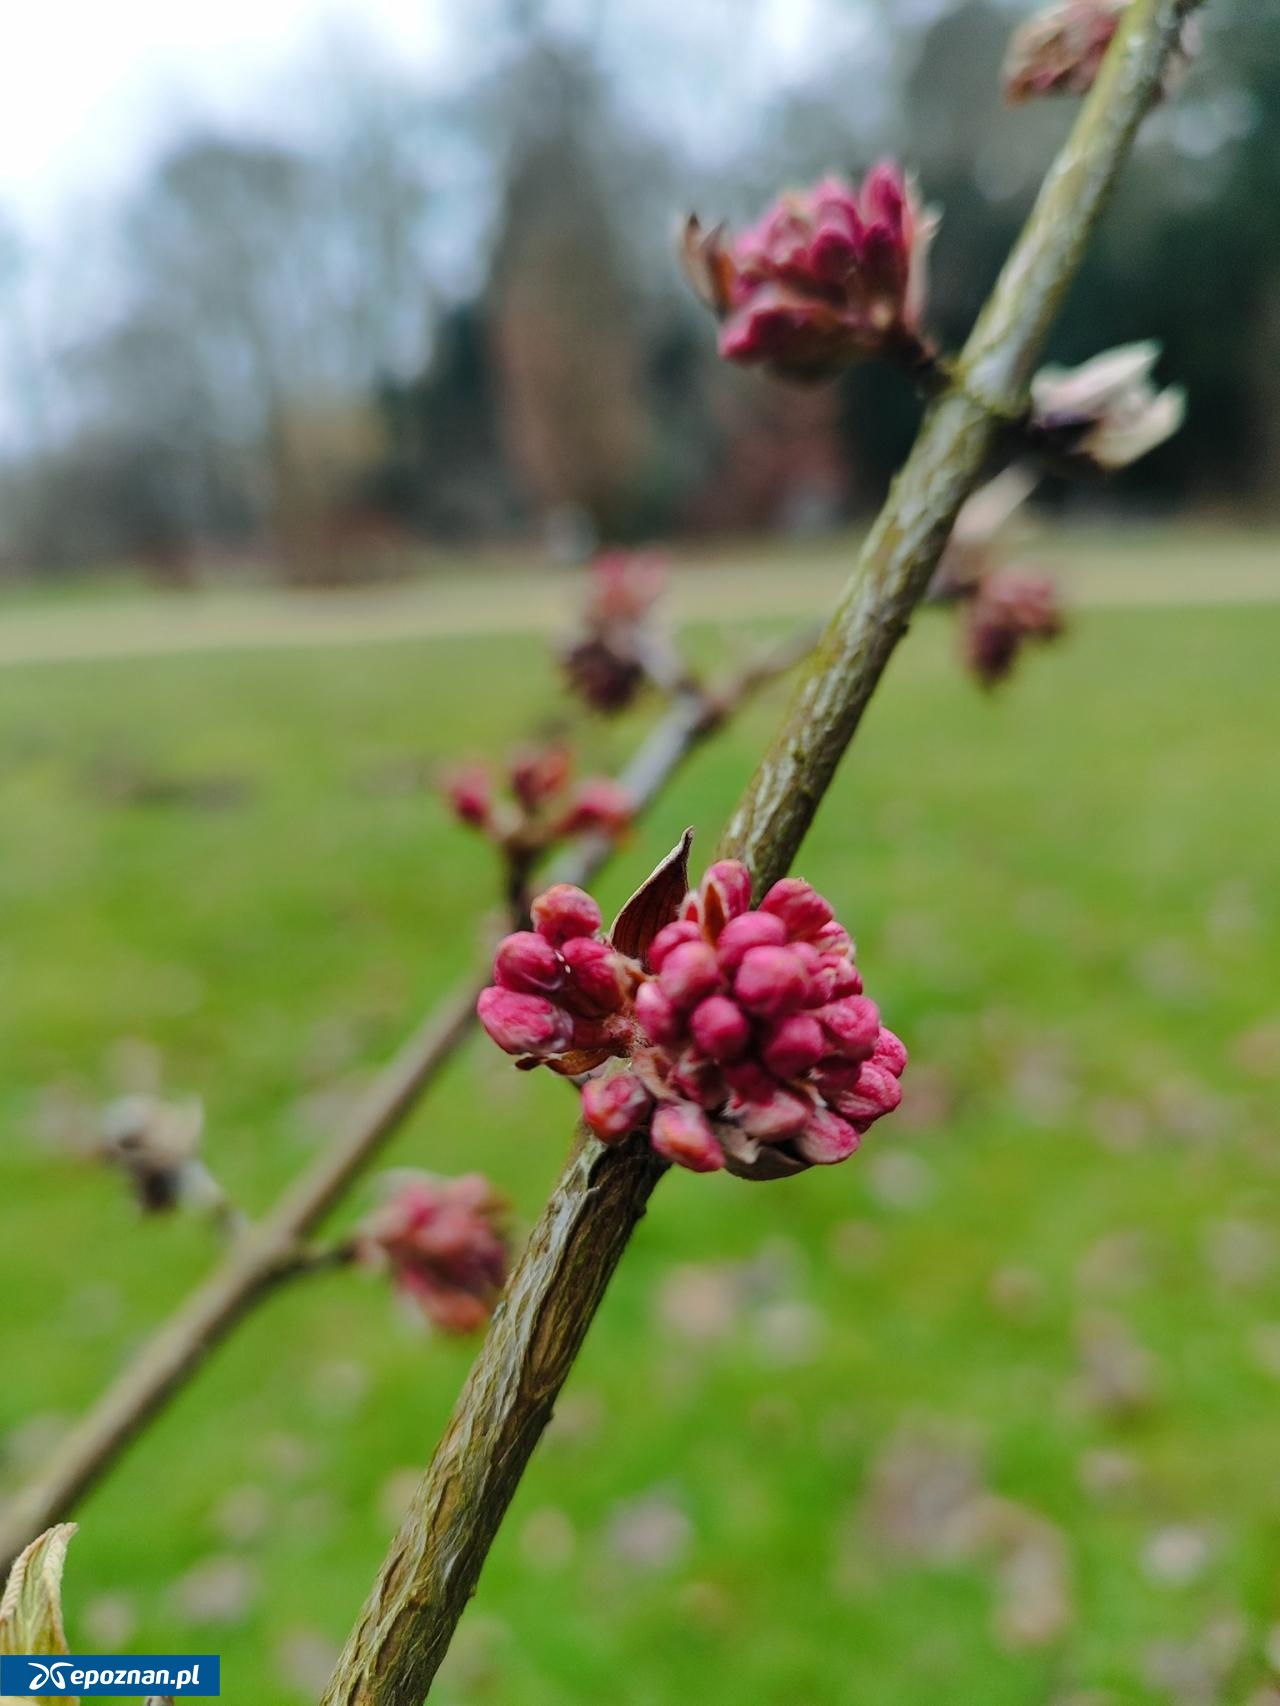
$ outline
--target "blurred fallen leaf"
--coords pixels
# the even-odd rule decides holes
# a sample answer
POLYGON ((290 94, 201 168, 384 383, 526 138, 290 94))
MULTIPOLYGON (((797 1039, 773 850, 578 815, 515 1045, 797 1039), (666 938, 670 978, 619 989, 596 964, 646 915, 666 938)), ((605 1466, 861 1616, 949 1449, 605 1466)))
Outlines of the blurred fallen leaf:
POLYGON ((1140 1343, 1126 1322, 1119 1317, 1093 1310, 1076 1318, 1076 1338, 1081 1367, 1079 1381, 1085 1405, 1110 1420, 1127 1420, 1149 1411, 1157 1401, 1159 1386, 1159 1365, 1154 1355, 1140 1343))
POLYGON ((692 1546, 693 1528, 687 1514, 669 1495, 657 1491, 615 1506, 607 1523, 606 1542, 611 1553, 617 1560, 638 1572, 653 1573, 672 1570, 683 1561, 692 1546))

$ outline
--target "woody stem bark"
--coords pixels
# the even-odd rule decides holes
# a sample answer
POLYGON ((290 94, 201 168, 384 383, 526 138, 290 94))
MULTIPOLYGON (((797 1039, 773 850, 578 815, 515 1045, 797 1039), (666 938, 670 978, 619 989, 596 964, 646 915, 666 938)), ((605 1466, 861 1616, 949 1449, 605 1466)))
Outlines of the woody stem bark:
MULTIPOLYGON (((914 609, 923 597, 962 503, 975 488, 1000 429, 1022 413, 1036 356, 1175 45, 1187 0, 1134 0, 1102 72, 972 335, 924 425, 773 742, 728 826, 719 851, 747 862, 759 891, 786 872, 914 609)), ((608 1285, 663 1169, 639 1142, 610 1150, 581 1135, 520 1261, 447 1429, 324 1692, 322 1706, 419 1706, 429 1690, 509 1504, 608 1285)))

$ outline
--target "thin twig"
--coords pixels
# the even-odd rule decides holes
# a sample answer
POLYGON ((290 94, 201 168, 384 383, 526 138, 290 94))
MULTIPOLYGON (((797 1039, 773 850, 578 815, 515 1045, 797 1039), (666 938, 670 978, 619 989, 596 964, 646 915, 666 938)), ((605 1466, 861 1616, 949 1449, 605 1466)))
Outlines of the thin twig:
MULTIPOLYGON (((486 965, 429 1014, 380 1073, 351 1120, 261 1220, 242 1230, 213 1274, 178 1307, 54 1451, 45 1468, 0 1511, 0 1574, 31 1539, 67 1515, 113 1466, 126 1448, 198 1369, 209 1353, 282 1279, 307 1269, 306 1239, 365 1172, 472 1029, 477 996, 489 978, 486 965)), ((720 694, 691 690, 678 694, 618 778, 639 810, 650 806, 687 757, 724 721, 724 705, 736 709, 748 696, 796 664, 796 640, 788 638, 751 660, 720 694)), ((581 839, 554 867, 548 880, 587 884, 615 851, 611 840, 595 835, 581 839)))
POLYGON ((350 1266, 359 1259, 358 1243, 354 1238, 329 1244, 301 1246, 281 1259, 270 1278, 273 1286, 291 1280, 330 1272, 350 1266))
MULTIPOLYGON (((1185 8, 1182 0, 1135 0, 1081 118, 1049 177, 946 391, 932 408, 778 734, 731 822, 721 851, 745 859, 760 887, 783 875, 791 862, 906 624, 927 588, 961 505, 975 487, 1001 423, 1020 414, 1036 354, 1160 78, 1185 8)), ((582 1135, 529 1241, 448 1426, 324 1693, 322 1706, 421 1706, 478 1580, 485 1558, 619 1260, 663 1170, 642 1141, 609 1149, 582 1135)))

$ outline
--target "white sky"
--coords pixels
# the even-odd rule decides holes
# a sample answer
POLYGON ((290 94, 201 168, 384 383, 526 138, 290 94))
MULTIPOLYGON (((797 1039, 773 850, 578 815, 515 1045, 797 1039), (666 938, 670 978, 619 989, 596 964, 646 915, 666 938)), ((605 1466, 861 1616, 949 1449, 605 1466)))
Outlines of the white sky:
MULTIPOLYGON (((153 149, 192 119, 278 121, 283 76, 328 38, 362 37, 397 60, 445 78, 463 60, 472 62, 499 33, 502 0, 211 0, 43 0, 11 0, 5 8, 4 52, 0 62, 0 205, 38 242, 64 207, 121 188, 153 149)), ((545 10, 591 33, 604 18, 615 44, 625 43, 640 63, 655 33, 688 47, 687 69, 703 90, 704 117, 722 123, 725 103, 804 76, 835 43, 860 36, 867 20, 858 0, 701 0, 691 9, 669 0, 543 0, 545 10)))
POLYGON ((40 227, 57 206, 100 189, 118 186, 158 140, 179 127, 184 114, 230 115, 254 107, 273 78, 326 32, 354 27, 413 63, 428 65, 443 54, 440 9, 428 0, 215 0, 208 5, 176 0, 50 0, 34 5, 17 0, 6 8, 4 53, 0 65, 0 205, 40 227))

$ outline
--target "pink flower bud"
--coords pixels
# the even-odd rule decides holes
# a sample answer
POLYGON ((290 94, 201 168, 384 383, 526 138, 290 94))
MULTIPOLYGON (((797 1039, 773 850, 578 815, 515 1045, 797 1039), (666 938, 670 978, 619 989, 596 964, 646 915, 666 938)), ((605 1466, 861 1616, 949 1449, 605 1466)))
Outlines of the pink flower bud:
POLYGON ((558 745, 540 748, 526 748, 516 755, 510 769, 510 784, 513 792, 526 813, 535 814, 566 789, 572 772, 572 757, 567 748, 558 745))
POLYGON ((817 934, 814 940, 814 945, 824 957, 829 956, 852 957, 854 953, 854 944, 847 931, 837 922, 833 921, 817 934))
POLYGON ((757 911, 744 914, 731 920, 724 928, 717 943, 717 952, 722 970, 728 976, 732 976, 740 967, 747 952, 757 947, 786 945, 787 931, 782 921, 772 914, 757 911))
POLYGON ((660 972, 669 953, 681 944, 702 939, 700 927, 692 921, 680 919, 664 927, 653 939, 648 952, 648 965, 656 972, 660 972))
POLYGON ((897 1077, 872 1061, 867 1061, 862 1065, 855 1088, 833 1098, 833 1105, 841 1116, 862 1130, 884 1115, 893 1111, 901 1103, 902 1089, 897 1077))
POLYGON ((708 869, 695 896, 696 915, 710 940, 717 941, 726 923, 747 912, 751 902, 752 886, 750 874, 738 860, 717 861, 708 869))
POLYGON ((599 1017, 618 1011, 623 999, 619 957, 609 945, 592 937, 575 937, 564 943, 561 953, 569 978, 568 985, 560 995, 560 1000, 572 1012, 584 1018, 599 1017))
POLYGON ((397 1287, 421 1308, 431 1322, 443 1331, 461 1333, 476 1331, 488 1319, 505 1282, 508 1255, 505 1231, 505 1205, 482 1175, 474 1174, 451 1181, 415 1174, 403 1179, 380 1209, 368 1218, 357 1233, 357 1252, 363 1260, 390 1265, 397 1287))
POLYGON ((703 940, 678 945, 668 953, 658 977, 659 986, 677 1010, 685 1014, 707 997, 718 991, 721 985, 720 967, 715 950, 703 940))
POLYGON ((582 1113, 588 1126, 600 1140, 607 1143, 619 1141, 637 1129, 645 1120, 652 1105, 652 1099, 642 1083, 634 1074, 625 1071, 606 1078, 589 1080, 582 1088, 582 1113))
POLYGON ((521 993, 549 995, 554 994, 564 982, 564 968, 554 948, 542 937, 533 932, 521 931, 508 936, 500 943, 495 957, 494 974, 496 983, 505 989, 521 993))
POLYGON ((729 1111, 738 1125, 751 1137, 768 1142, 777 1141, 796 1136, 810 1120, 814 1105, 812 1099, 780 1084, 770 1077, 765 1086, 753 1097, 742 1097, 736 1092, 729 1105, 729 1111))
POLYGON ((538 933, 558 949, 570 939, 593 936, 601 927, 602 917, 599 907, 592 897, 573 885, 557 884, 534 900, 531 910, 534 926, 538 933))
POLYGON ((761 946, 750 949, 744 957, 735 977, 733 994, 748 1012, 764 1018, 777 1019, 802 1007, 809 992, 810 980, 802 960, 790 948, 761 946))
POLYGON ((690 1016, 690 1030, 695 1044, 712 1060, 719 1063, 735 1061, 745 1053, 751 1038, 751 1024, 738 1005, 726 996, 714 995, 699 1004, 690 1016))
POLYGON ((1084 94, 1091 88, 1118 27, 1127 0, 1066 0, 1042 10, 1018 29, 1011 43, 1004 70, 1005 96, 1013 105, 1046 94, 1084 94))
POLYGON ((540 996, 516 992, 496 987, 489 987, 482 992, 477 1003, 477 1011, 483 1027, 494 1042, 507 1053, 517 1055, 553 1056, 566 1051, 573 1039, 573 1024, 569 1015, 550 1001, 540 996))
MULTIPOLYGON (((1049 95, 1083 95, 1093 87, 1129 0, 1056 0, 1021 26, 1012 40, 1004 69, 1005 94, 1012 105, 1049 95)), ((1196 18, 1186 18, 1176 48, 1163 79, 1161 93, 1167 96, 1175 89, 1198 50, 1200 38, 1196 18)))
POLYGON ((782 1020, 773 1030, 763 1050, 763 1059, 770 1072, 783 1079, 791 1079, 808 1072, 829 1052, 829 1045, 821 1025, 809 1013, 796 1013, 782 1020))
POLYGON ((786 377, 821 378, 867 356, 908 351, 916 361, 927 355, 917 335, 924 306, 927 252, 937 221, 921 209, 911 183, 895 165, 874 167, 858 191, 830 177, 809 190, 783 196, 758 224, 727 244, 719 230, 704 237, 696 219, 688 222, 683 257, 692 282, 721 320, 720 352, 727 360, 765 364, 786 377))
POLYGON ((705 1114, 701 1109, 682 1103, 670 1103, 659 1108, 653 1119, 652 1140, 655 1151, 665 1159, 696 1172, 709 1172, 721 1169, 725 1161, 724 1153, 705 1114))
POLYGON ((647 980, 640 985, 635 997, 635 1016, 638 1024, 651 1043, 665 1047, 677 1045, 681 1041, 682 1030, 680 1017, 670 1000, 655 981, 647 980))
POLYGON ((900 1078, 908 1062, 908 1053, 905 1046, 895 1034, 886 1028, 881 1027, 872 1059, 874 1063, 900 1078))
POLYGON ((594 778, 579 784, 572 806, 559 828, 564 835, 596 832, 613 838, 626 830, 633 820, 635 809, 631 796, 621 785, 609 778, 594 778))
POLYGON ((761 911, 778 916, 786 927, 790 938, 812 941, 833 919, 833 910, 829 903, 806 882, 795 878, 784 878, 773 885, 761 902, 761 911))
POLYGON ((446 791, 448 802, 455 816, 463 823, 476 828, 488 827, 494 805, 492 781, 487 772, 479 766, 468 766, 453 773, 447 780, 446 791))
POLYGON ((796 1147, 804 1159, 815 1165, 833 1165, 846 1159, 858 1149, 861 1137, 855 1128, 826 1107, 818 1107, 814 1112, 809 1122, 796 1141, 796 1147))
POLYGON ((619 623, 633 623, 647 616, 668 582, 666 560, 655 553, 613 550, 599 554, 591 566, 593 580, 587 616, 593 627, 605 627, 619 623))
POLYGON ((851 996, 819 1010, 816 1016, 830 1040, 831 1051, 849 1059, 869 1058, 873 1052, 879 1035, 879 1010, 874 1002, 863 996, 851 996))
POLYGON ((631 646, 629 636, 607 637, 589 635, 571 645, 562 655, 561 663, 569 688, 595 710, 606 715, 617 713, 633 703, 648 679, 646 668, 631 646))
POLYGON ((860 995, 863 990, 863 981, 852 961, 846 958, 833 955, 822 955, 819 969, 813 978, 812 999, 819 1004, 827 1005, 850 995, 860 995))
MULTIPOLYGON (((803 966, 811 985, 823 968, 823 957, 815 947, 808 941, 792 939, 787 945, 803 966)), ((811 987, 810 1000, 813 998, 811 987)))
POLYGON ((1016 570, 994 570, 984 577, 967 608, 964 638, 966 664, 982 685, 991 688, 1009 675, 1026 641, 1047 641, 1057 638, 1063 630, 1064 622, 1056 585, 1051 576, 1016 570))

